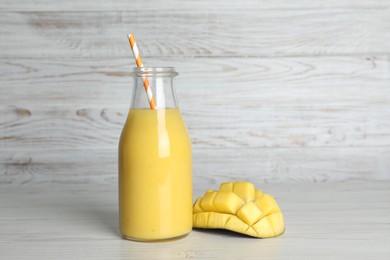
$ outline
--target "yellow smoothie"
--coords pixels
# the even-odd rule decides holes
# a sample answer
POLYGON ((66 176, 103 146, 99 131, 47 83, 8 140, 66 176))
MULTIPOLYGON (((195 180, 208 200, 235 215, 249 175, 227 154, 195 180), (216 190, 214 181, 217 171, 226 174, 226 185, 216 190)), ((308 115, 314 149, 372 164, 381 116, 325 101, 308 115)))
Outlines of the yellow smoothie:
POLYGON ((125 238, 139 240, 156 240, 172 238, 182 236, 190 232, 192 228, 192 183, 191 142, 186 128, 183 122, 179 109, 131 109, 121 135, 119 146, 119 189, 120 223, 121 233, 125 238))

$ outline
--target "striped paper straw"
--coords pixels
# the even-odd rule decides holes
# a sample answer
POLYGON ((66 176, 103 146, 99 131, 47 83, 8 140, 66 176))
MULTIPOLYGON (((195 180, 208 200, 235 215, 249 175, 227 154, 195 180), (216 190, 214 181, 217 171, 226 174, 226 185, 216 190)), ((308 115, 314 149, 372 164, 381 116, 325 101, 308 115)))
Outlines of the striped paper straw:
MULTIPOLYGON (((128 37, 129 42, 135 59, 138 68, 144 67, 143 66, 143 65, 141 57, 133 34, 129 34, 128 37)), ((151 89, 150 86, 148 79, 145 77, 143 77, 143 82, 145 90, 146 91, 150 106, 151 109, 156 109, 156 102, 151 89)))

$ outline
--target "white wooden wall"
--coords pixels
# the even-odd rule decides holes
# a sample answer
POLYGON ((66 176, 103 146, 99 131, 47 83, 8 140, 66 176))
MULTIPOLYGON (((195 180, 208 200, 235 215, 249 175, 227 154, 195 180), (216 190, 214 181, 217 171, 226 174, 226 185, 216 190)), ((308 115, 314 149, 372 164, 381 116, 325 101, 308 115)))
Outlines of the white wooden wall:
POLYGON ((0 185, 11 185, 53 183, 115 183, 117 179, 117 148, 118 138, 128 110, 131 90, 128 72, 134 63, 126 37, 129 32, 135 33, 146 65, 174 65, 180 73, 176 85, 182 111, 193 141, 194 183, 198 185, 240 179, 258 182, 310 182, 390 179, 390 2, 385 0, 341 0, 205 1, 144 1, 42 0, 24 1, 0 0, 0 185))

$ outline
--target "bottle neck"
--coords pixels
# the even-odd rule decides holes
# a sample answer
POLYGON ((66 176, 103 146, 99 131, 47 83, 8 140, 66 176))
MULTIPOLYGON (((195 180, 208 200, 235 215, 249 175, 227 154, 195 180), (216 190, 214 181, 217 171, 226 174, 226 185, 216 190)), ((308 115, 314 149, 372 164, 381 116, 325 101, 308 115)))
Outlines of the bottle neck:
POLYGON ((138 68, 133 71, 134 81, 133 95, 132 99, 131 108, 134 109, 151 109, 150 102, 155 102, 155 109, 159 109, 178 108, 178 104, 176 95, 174 87, 174 78, 177 74, 173 68, 138 68), (148 86, 149 90, 145 91, 148 86), (150 101, 152 97, 153 101, 150 101))

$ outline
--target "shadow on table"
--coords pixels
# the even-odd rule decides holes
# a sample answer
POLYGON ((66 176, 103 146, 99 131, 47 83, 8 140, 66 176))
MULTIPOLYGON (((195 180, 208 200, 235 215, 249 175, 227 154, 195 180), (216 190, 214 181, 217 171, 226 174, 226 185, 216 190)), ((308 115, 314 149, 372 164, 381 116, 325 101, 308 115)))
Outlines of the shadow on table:
POLYGON ((194 227, 193 232, 196 232, 201 233, 206 235, 207 234, 213 235, 221 237, 226 237, 245 239, 252 240, 256 240, 260 239, 258 238, 253 237, 227 230, 221 229, 201 229, 195 228, 194 227))
POLYGON ((95 203, 87 200, 85 201, 89 203, 89 205, 85 205, 84 209, 80 209, 80 213, 87 215, 91 219, 92 223, 97 225, 101 229, 106 231, 104 232, 110 233, 118 237, 122 237, 119 228, 119 215, 117 203, 116 201, 114 204, 107 204, 103 205, 96 202, 95 203))
POLYGON ((101 188, 103 189, 83 190, 75 190, 69 191, 65 190, 59 191, 49 191, 47 195, 51 197, 48 202, 48 204, 43 206, 42 211, 49 215, 54 214, 58 216, 58 221, 62 221, 66 223, 74 223, 74 228, 80 228, 81 230, 85 230, 92 234, 103 234, 121 237, 119 229, 119 218, 117 192, 113 189, 101 188), (56 212, 50 213, 51 209, 56 212))

